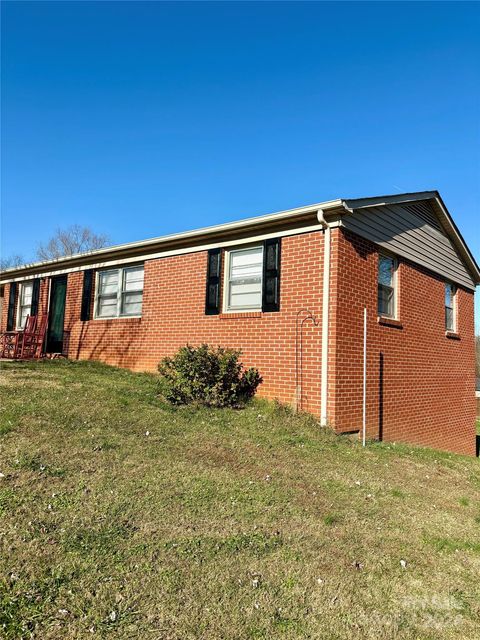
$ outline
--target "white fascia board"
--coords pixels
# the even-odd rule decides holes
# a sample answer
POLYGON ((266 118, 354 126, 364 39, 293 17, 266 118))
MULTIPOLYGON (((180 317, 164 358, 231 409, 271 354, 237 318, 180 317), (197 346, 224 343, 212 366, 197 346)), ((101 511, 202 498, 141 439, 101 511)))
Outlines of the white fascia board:
MULTIPOLYGON (((325 202, 244 219, 236 221, 158 237, 150 239, 106 247, 98 250, 75 254, 54 260, 26 264, 21 267, 11 268, 0 273, 0 282, 13 281, 19 278, 8 278, 9 273, 14 273, 24 270, 30 270, 42 267, 48 268, 84 257, 89 259, 96 255, 100 258, 105 254, 125 251, 142 246, 147 250, 149 246, 182 240, 189 240, 198 236, 214 234, 230 231, 240 230, 249 226, 255 227, 264 223, 280 221, 284 219, 295 218, 309 212, 313 213, 321 208, 326 210, 341 206, 343 202, 339 199, 325 202)), ((90 266, 81 268, 77 267, 71 271, 90 268, 90 266)), ((268 237, 275 237, 281 235, 278 233, 268 237)), ((223 246, 219 243, 211 246, 223 246)), ((55 273, 63 272, 56 269, 55 273)))
MULTIPOLYGON (((284 237, 318 231, 323 231, 323 227, 319 224, 280 231, 279 231, 238 239, 234 239, 189 247, 144 254, 132 257, 101 261, 84 265, 78 265, 62 269, 48 270, 32 274, 30 273, 23 275, 9 278, 7 273, 0 274, 0 283, 5 284, 11 282, 20 282, 37 278, 42 278, 74 272, 84 271, 88 269, 97 269, 135 263, 139 263, 154 259, 200 252, 215 248, 235 247, 260 241, 271 238, 284 237)), ((330 226, 340 226, 337 222, 330 226)), ((44 267, 48 267, 50 263, 46 263, 44 267)))

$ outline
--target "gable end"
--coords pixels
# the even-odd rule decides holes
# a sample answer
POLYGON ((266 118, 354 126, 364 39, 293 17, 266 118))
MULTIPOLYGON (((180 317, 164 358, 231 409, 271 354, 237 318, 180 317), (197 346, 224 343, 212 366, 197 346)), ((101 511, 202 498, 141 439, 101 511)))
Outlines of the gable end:
POLYGON ((475 290, 475 281, 451 238, 447 233, 430 201, 425 201, 389 203, 350 209, 342 218, 342 226, 381 247, 430 270, 446 279, 471 290, 475 290))

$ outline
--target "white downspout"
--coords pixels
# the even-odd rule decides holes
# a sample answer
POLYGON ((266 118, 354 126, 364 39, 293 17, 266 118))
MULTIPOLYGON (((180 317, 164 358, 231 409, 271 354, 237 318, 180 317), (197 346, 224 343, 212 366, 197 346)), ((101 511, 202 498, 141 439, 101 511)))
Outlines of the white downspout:
POLYGON ((330 272, 330 258, 331 230, 329 225, 325 219, 323 210, 319 209, 317 213, 317 218, 324 230, 324 250, 323 273, 322 319, 321 360, 320 409, 320 423, 322 427, 327 425, 328 376, 328 362, 329 332, 330 272))
POLYGON ((362 443, 364 448, 366 445, 366 402, 367 380, 367 309, 365 306, 364 311, 364 325, 363 332, 364 330, 363 343, 363 386, 362 409, 362 443))

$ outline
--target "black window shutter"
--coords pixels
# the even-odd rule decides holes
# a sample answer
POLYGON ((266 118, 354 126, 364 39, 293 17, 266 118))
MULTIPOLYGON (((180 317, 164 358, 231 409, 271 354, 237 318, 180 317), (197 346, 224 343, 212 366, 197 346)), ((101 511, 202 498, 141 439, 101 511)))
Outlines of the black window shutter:
POLYGON ((207 275, 206 288, 206 292, 205 315, 215 315, 220 313, 220 286, 221 264, 221 257, 222 259, 221 249, 217 248, 208 251, 207 275))
POLYGON ((262 307, 262 312, 275 312, 280 310, 280 271, 281 241, 280 237, 264 240, 263 282, 262 307))
POLYGON ((16 282, 10 283, 9 298, 9 302, 7 320, 7 324, 6 331, 14 331, 14 320, 15 302, 17 286, 16 282))
POLYGON ((91 300, 92 296, 93 272, 92 268, 84 271, 83 288, 82 295, 81 314, 80 321, 86 321, 90 319, 91 300))
POLYGON ((33 280, 32 297, 30 315, 32 316, 36 316, 38 312, 39 297, 40 291, 40 280, 41 279, 37 278, 33 280))

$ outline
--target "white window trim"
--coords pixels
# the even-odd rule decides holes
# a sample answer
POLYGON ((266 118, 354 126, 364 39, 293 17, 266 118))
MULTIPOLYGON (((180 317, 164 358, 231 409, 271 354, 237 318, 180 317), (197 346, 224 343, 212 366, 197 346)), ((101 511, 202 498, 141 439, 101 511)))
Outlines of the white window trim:
POLYGON ((457 333, 458 326, 457 319, 457 286, 453 283, 445 280, 444 287, 444 315, 445 331, 448 333, 457 333), (445 289, 446 285, 451 286, 452 290, 452 307, 453 328, 447 328, 446 323, 446 314, 445 293, 445 289))
POLYGON ((262 311, 263 281, 263 260, 265 259, 264 252, 264 247, 263 243, 252 244, 232 247, 225 250, 224 270, 223 279, 222 312, 226 314, 245 313, 254 313, 262 311), (260 305, 256 307, 229 307, 228 303, 229 297, 230 254, 235 252, 252 249, 255 248, 262 248, 262 261, 261 284, 261 294, 260 305))
MULTIPOLYGON (((121 309, 123 277, 124 271, 137 267, 144 267, 144 264, 128 264, 127 266, 114 268, 100 269, 95 273, 95 283, 94 306, 94 314, 93 319, 96 320, 128 319, 141 318, 143 314, 143 300, 144 286, 142 290, 142 314, 120 314, 121 309), (99 316, 98 313, 99 293, 100 273, 105 273, 107 272, 118 272, 117 304, 117 314, 110 316, 99 316)), ((135 291, 130 292, 135 294, 135 291)))
MULTIPOLYGON (((16 331, 23 331, 24 327, 21 327, 20 320, 21 322, 21 307, 22 307, 21 303, 23 291, 25 286, 30 285, 32 286, 32 301, 33 299, 33 280, 29 280, 22 283, 19 289, 17 302, 16 317, 16 331)), ((31 301, 28 315, 31 315, 31 307, 32 303, 31 301)))
POLYGON ((398 307, 398 271, 399 263, 398 258, 394 255, 383 251, 378 253, 377 278, 377 316, 385 318, 392 320, 399 320, 398 307), (393 296, 393 303, 394 307, 392 316, 385 315, 380 313, 378 309, 378 287, 380 283, 378 282, 380 263, 380 258, 387 258, 393 260, 393 277, 392 286, 394 295, 393 296))

